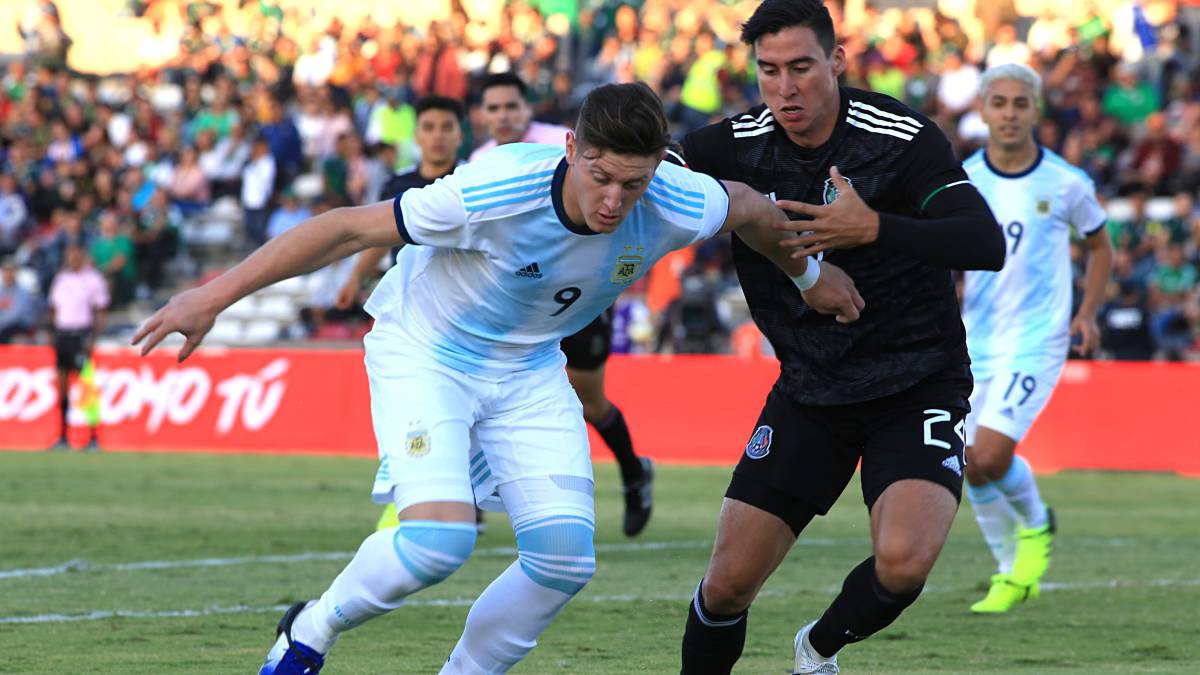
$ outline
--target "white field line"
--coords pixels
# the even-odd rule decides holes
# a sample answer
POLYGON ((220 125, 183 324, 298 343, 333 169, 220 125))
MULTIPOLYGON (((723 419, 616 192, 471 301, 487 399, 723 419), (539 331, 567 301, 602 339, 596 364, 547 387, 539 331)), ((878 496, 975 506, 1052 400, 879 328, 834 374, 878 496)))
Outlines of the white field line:
MULTIPOLYGON (((35 568, 0 570, 0 580, 56 576, 71 573, 89 572, 94 573, 232 566, 254 564, 286 564, 316 561, 337 561, 350 560, 354 551, 335 551, 331 552, 308 552, 284 555, 265 555, 174 560, 155 560, 120 563, 92 563, 85 559, 74 559, 59 565, 35 568)), ((708 549, 712 546, 711 540, 683 540, 679 541, 653 541, 596 545, 597 554, 608 553, 708 549)), ((801 537, 795 545, 805 547, 830 547, 840 545, 868 544, 869 540, 856 538, 829 538, 801 537)), ((1084 546, 1121 547, 1131 544, 1129 540, 1120 538, 1089 538, 1072 540, 1072 544, 1084 546)), ((514 558, 518 551, 513 547, 490 547, 475 550, 473 556, 514 558)))
MULTIPOLYGON (((129 619, 189 618, 217 615, 264 613, 279 613, 287 609, 287 605, 252 606, 235 605, 226 607, 210 607, 199 609, 161 610, 100 610, 78 614, 48 614, 24 616, 0 616, 0 624, 33 624, 90 621, 118 618, 129 619)), ((1041 585, 1042 591, 1073 591, 1105 589, 1200 587, 1200 579, 1179 579, 1124 580, 1118 579, 1069 582, 1048 582, 1041 585)), ((604 594, 594 595, 584 593, 575 602, 608 603, 660 602, 684 602, 692 597, 692 593, 626 594, 604 594)), ((413 607, 468 607, 474 602, 474 598, 459 597, 440 599, 413 599, 404 604, 413 607)), ((927 587, 924 593, 963 593, 973 591, 974 587, 947 587, 927 587)), ((785 597, 790 594, 775 590, 764 590, 758 597, 785 597)), ((828 594, 836 593, 840 588, 832 586, 819 590, 828 594)))

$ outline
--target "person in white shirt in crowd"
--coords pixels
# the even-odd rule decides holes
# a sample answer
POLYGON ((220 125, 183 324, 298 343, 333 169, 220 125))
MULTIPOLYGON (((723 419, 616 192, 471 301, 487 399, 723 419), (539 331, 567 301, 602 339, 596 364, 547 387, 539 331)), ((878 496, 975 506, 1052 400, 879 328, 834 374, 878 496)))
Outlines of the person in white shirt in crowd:
POLYGON ((276 172, 275 162, 265 138, 258 137, 252 142, 250 158, 242 171, 241 200, 247 239, 255 248, 266 242, 270 200, 272 195, 276 172))

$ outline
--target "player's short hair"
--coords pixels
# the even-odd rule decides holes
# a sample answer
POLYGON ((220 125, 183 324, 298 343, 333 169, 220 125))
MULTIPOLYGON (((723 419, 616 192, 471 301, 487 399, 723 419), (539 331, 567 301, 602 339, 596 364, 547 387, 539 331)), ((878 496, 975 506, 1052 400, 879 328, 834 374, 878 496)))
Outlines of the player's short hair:
POLYGON ((528 87, 524 81, 517 75, 511 72, 489 74, 484 80, 480 88, 480 98, 482 99, 487 90, 494 87, 507 86, 516 87, 522 99, 528 99, 528 87))
POLYGON ((641 82, 621 84, 608 84, 593 89, 582 102, 575 131, 579 144, 594 149, 622 154, 642 156, 660 155, 670 141, 668 124, 661 100, 647 85, 641 82))
POLYGON ((1026 65, 1018 63, 1007 63, 989 68, 981 75, 979 87, 980 97, 985 99, 989 87, 995 82, 1001 80, 1012 80, 1026 84, 1031 87, 1036 102, 1040 104, 1042 88, 1042 78, 1034 69, 1026 65))
POLYGON ((461 124, 464 120, 465 114, 462 104, 458 100, 444 96, 430 95, 420 99, 414 104, 415 117, 419 118, 421 114, 429 110, 440 110, 452 113, 461 124))
POLYGON ((831 54, 837 42, 831 15, 821 0, 764 0, 742 26, 741 41, 752 47, 763 36, 774 34, 791 27, 806 27, 812 30, 826 55, 831 54))

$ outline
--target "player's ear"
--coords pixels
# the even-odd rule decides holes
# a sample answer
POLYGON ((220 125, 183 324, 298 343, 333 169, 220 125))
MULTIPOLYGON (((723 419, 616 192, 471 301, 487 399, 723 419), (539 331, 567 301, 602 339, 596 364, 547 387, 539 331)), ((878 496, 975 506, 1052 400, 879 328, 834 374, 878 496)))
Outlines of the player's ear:
POLYGON ((839 77, 846 71, 846 53, 843 45, 836 44, 830 54, 830 60, 835 77, 839 77))
POLYGON ((566 160, 568 164, 573 164, 576 147, 576 138, 575 133, 571 130, 566 131, 565 144, 565 148, 566 160))

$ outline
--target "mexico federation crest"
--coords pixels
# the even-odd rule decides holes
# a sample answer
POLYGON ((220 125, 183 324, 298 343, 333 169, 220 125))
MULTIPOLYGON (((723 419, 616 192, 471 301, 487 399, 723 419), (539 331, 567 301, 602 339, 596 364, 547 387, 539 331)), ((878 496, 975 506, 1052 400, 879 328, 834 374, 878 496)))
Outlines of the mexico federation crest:
POLYGON ((768 425, 761 425, 756 429, 746 447, 745 454, 751 459, 760 459, 768 455, 773 437, 773 428, 768 425))
POLYGON ((630 254, 618 256, 612 271, 610 279, 613 284, 626 285, 631 283, 638 277, 641 272, 644 260, 643 256, 630 254))
MULTIPOLYGON (((823 194, 823 204, 827 205, 832 203, 837 199, 839 192, 837 187, 834 183, 832 178, 827 178, 824 183, 823 194)), ((853 185, 853 180, 847 177, 843 177, 849 185, 853 185)))
POLYGON ((420 428, 408 431, 406 442, 406 452, 409 457, 415 458, 419 458, 428 454, 430 450, 430 441, 428 431, 424 428, 420 428))

